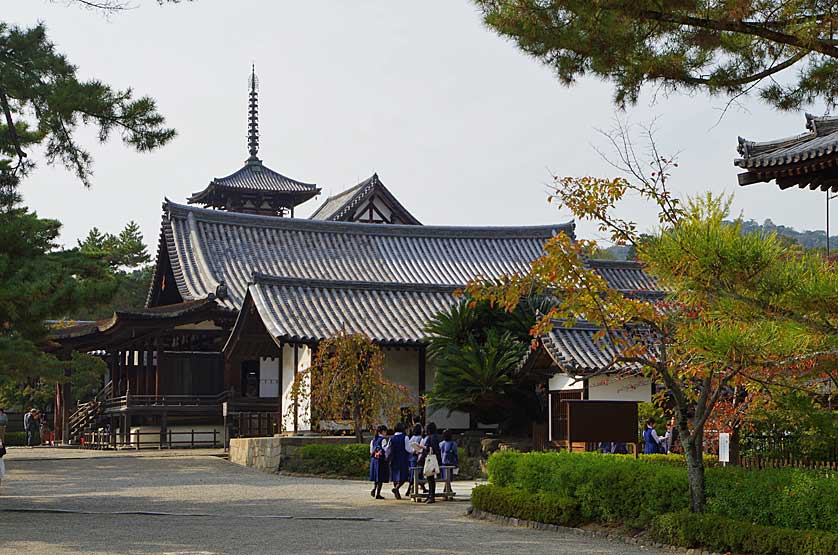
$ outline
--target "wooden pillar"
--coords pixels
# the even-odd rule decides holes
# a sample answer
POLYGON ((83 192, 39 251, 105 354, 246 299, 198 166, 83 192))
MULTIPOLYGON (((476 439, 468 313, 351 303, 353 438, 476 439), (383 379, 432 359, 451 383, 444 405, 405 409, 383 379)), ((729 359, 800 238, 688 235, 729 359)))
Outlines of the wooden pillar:
POLYGON ((166 437, 168 432, 167 419, 167 412, 164 411, 161 417, 160 436, 160 443, 159 448, 163 449, 166 442, 166 437))
POLYGON ((118 397, 126 393, 127 379, 125 364, 125 351, 119 351, 118 362, 119 387, 118 392, 118 397))
POLYGON ((114 416, 111 416, 110 421, 110 433, 109 437, 110 443, 113 448, 116 448, 117 444, 117 439, 116 432, 118 419, 114 416))
POLYGON ((158 351, 157 378, 157 389, 156 394, 159 395, 166 393, 160 390, 160 376, 163 370, 165 361, 165 340, 161 337, 159 338, 158 351))
POLYGON ((143 354, 145 357, 145 395, 155 395, 152 393, 152 389, 151 375, 153 371, 151 364, 154 357, 151 351, 151 344, 146 343, 143 349, 143 354))
POLYGON ((56 426, 55 438, 60 438, 61 442, 65 444, 69 443, 70 439, 69 419, 75 406, 71 381, 72 369, 65 369, 65 382, 58 385, 60 392, 60 407, 56 405, 56 419, 58 419, 60 413, 60 436, 59 430, 56 426))

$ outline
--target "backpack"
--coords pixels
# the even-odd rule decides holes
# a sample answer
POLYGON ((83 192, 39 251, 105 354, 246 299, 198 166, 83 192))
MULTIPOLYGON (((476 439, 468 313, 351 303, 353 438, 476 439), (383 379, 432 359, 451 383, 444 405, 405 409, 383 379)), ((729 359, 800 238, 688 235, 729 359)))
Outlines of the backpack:
MULTIPOLYGON (((376 445, 374 445, 373 456, 376 459, 382 462, 386 460, 386 452, 383 446, 383 440, 376 445)), ((374 442, 377 440, 373 440, 374 442)))

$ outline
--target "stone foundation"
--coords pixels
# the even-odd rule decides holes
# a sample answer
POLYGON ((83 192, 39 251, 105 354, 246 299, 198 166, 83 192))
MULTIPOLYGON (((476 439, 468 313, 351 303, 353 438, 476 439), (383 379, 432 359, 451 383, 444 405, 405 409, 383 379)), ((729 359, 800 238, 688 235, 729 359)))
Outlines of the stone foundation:
POLYGON ((239 438, 230 440, 229 459, 233 463, 257 469, 266 472, 278 472, 285 461, 296 456, 302 446, 312 444, 345 444, 356 443, 354 436, 278 436, 273 437, 239 438))

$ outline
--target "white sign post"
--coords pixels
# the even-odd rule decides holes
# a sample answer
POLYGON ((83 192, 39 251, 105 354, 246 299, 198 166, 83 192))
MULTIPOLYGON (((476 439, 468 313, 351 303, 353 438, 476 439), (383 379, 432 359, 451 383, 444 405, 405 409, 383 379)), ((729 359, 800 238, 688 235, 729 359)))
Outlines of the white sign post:
POLYGON ((729 462, 730 433, 719 433, 719 461, 725 463, 729 462))

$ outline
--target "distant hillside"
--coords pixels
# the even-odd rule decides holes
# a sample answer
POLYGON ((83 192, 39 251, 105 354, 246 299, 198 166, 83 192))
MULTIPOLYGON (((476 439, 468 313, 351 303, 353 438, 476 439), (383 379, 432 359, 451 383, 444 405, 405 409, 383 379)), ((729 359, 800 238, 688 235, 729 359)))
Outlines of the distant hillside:
MULTIPOLYGON (((774 224, 770 219, 766 219, 761 225, 754 220, 747 220, 742 222, 742 227, 744 232, 773 232, 780 236, 787 237, 806 248, 818 248, 825 249, 826 245, 826 234, 824 230, 812 231, 798 231, 792 228, 786 226, 774 224)), ((838 246, 838 236, 830 236, 830 245, 831 249, 838 246)))
MULTIPOLYGON (((775 233, 779 236, 786 237, 808 249, 826 249, 826 234, 824 230, 813 231, 809 230, 799 231, 787 226, 774 224, 772 220, 767 219, 761 224, 754 220, 744 220, 741 225, 744 233, 756 232, 775 233)), ((603 257, 618 260, 626 260, 630 253, 630 247, 624 246, 612 246, 600 250, 603 257)), ((830 250, 835 249, 838 253, 838 236, 830 236, 830 250)))

